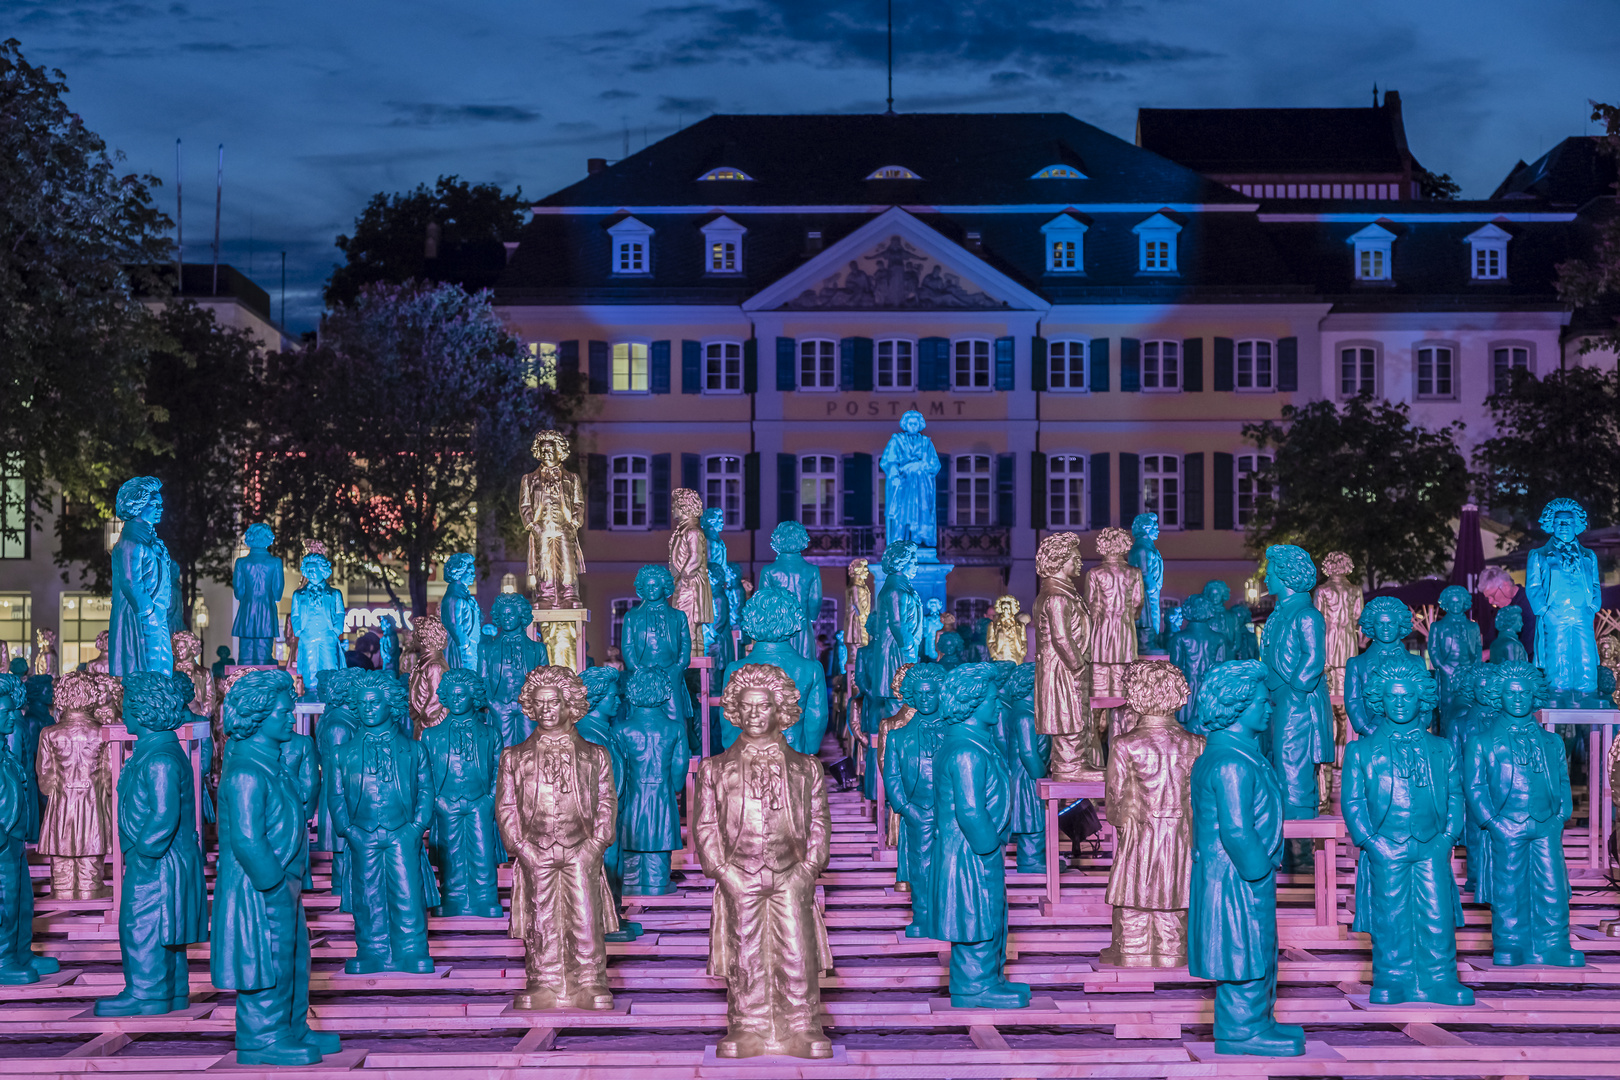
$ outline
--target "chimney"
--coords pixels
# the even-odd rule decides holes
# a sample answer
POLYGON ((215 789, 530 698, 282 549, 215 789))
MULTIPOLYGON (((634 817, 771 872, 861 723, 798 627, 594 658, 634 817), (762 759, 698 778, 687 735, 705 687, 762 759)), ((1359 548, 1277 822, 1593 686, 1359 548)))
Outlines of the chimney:
POLYGON ((604 171, 607 166, 607 160, 604 158, 594 158, 587 158, 587 169, 588 175, 595 175, 604 171))
POLYGON ((968 231, 966 234, 966 246, 969 251, 976 253, 982 253, 983 249, 981 234, 977 231, 968 231))
POLYGON ((805 252, 807 256, 819 253, 823 248, 822 230, 807 230, 805 234, 805 252))
POLYGON ((1385 90, 1382 107, 1390 124, 1397 151, 1402 163, 1402 193, 1405 198, 1416 199, 1420 197, 1420 185, 1417 180, 1417 165, 1410 150, 1404 126, 1401 98, 1397 90, 1385 90))

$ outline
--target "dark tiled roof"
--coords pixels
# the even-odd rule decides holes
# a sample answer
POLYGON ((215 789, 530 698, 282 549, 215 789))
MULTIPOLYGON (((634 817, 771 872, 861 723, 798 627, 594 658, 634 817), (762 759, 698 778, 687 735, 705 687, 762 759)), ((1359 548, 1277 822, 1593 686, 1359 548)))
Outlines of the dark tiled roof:
POLYGON ((1617 171, 1615 158, 1603 153, 1601 136, 1566 137, 1533 163, 1518 162, 1492 195, 1491 199, 1538 198, 1559 205, 1578 207, 1597 197, 1614 194, 1617 171))
MULTIPOLYGON (((214 267, 212 263, 185 263, 182 268, 180 296, 194 299, 233 298, 266 320, 271 322, 271 305, 268 293, 244 274, 229 264, 219 263, 217 293, 214 284, 214 267)), ((154 268, 155 274, 165 287, 172 289, 174 278, 174 263, 165 263, 154 268)))
POLYGON ((1405 168, 1404 141, 1397 98, 1394 106, 1354 108, 1281 108, 1139 109, 1136 141, 1143 147, 1204 174, 1399 173, 1405 168))

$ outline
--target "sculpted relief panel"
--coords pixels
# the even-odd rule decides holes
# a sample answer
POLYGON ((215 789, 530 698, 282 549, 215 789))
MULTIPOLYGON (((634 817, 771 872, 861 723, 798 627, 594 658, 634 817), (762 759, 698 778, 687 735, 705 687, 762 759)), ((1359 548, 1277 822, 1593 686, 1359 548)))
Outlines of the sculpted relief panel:
POLYGON ((892 235, 869 254, 849 262, 847 271, 828 276, 817 289, 807 289, 783 306, 793 310, 864 309, 940 309, 965 310, 1003 308, 1003 302, 965 283, 926 254, 909 245, 900 235, 892 235))

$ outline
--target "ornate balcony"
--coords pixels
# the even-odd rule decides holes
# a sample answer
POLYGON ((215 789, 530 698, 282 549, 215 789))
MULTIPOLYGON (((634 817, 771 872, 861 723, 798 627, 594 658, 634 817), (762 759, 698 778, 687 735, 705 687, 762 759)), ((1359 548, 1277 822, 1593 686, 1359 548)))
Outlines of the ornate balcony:
MULTIPOLYGON (((939 561, 963 565, 1007 565, 1011 559, 1010 530, 1003 526, 945 526, 940 529, 939 561)), ((803 554, 809 561, 819 564, 842 565, 854 558, 861 557, 874 560, 881 557, 885 547, 883 526, 854 526, 837 528, 809 528, 810 545, 803 554)))

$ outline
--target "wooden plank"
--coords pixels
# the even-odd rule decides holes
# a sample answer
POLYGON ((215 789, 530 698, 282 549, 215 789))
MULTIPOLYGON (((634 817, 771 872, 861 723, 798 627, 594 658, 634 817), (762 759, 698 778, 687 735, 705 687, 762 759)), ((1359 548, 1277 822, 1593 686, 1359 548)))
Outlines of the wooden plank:
POLYGON ((1431 1023, 1421 1022, 1407 1023, 1401 1031, 1410 1038, 1427 1046, 1456 1046, 1469 1045, 1467 1040, 1456 1034, 1445 1030, 1431 1023))
POLYGON ((987 1050, 1009 1051, 1011 1049, 1004 1036, 992 1025, 971 1025, 968 1030, 969 1036, 974 1045, 980 1049, 987 1050))
POLYGON ((62 1056, 69 1058, 84 1058, 112 1056, 129 1044, 139 1033, 132 1034, 119 1031, 113 1031, 100 1034, 62 1056))
POLYGON ((549 1050, 554 1046, 558 1033, 557 1028, 550 1026, 536 1026, 530 1028, 517 1043, 514 1049, 517 1054, 526 1054, 549 1050))

